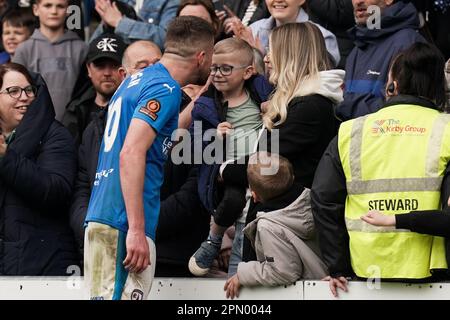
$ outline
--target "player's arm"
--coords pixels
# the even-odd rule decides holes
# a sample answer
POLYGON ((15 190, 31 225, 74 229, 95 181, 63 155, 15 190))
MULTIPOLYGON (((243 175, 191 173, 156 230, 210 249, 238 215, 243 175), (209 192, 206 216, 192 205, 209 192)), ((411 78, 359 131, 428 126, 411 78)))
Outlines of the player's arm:
POLYGON ((120 178, 122 191, 125 203, 129 227, 126 240, 126 247, 127 255, 124 261, 125 268, 132 272, 141 273, 150 263, 149 249, 145 233, 145 222, 143 200, 143 192, 145 175, 146 159, 146 155, 156 136, 156 133, 151 126, 141 119, 133 118, 130 125, 123 147, 120 154, 120 178))

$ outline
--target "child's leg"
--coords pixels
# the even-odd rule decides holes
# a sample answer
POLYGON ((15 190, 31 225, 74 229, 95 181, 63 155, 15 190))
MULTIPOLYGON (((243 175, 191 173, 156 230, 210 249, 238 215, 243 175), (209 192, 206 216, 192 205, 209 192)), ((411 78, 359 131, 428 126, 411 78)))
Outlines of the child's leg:
POLYGON ((218 256, 221 246, 223 235, 226 229, 233 224, 242 212, 242 211, 245 206, 245 189, 226 185, 223 198, 215 212, 213 221, 211 225, 210 232, 207 240, 202 243, 200 247, 191 258, 189 262, 189 268, 192 274, 199 276, 203 276, 207 274, 215 258, 218 256))
POLYGON ((220 242, 221 244, 224 233, 227 229, 229 227, 224 227, 217 224, 214 220, 211 222, 210 231, 208 238, 208 240, 218 243, 220 242))
POLYGON ((231 254, 229 262, 228 271, 228 278, 232 277, 233 275, 237 273, 237 268, 239 263, 242 262, 242 252, 243 248, 244 234, 243 230, 245 226, 246 217, 250 205, 251 195, 250 189, 247 189, 245 198, 246 202, 246 205, 242 212, 242 215, 236 220, 235 227, 235 234, 233 242, 231 254))
POLYGON ((228 279, 232 276, 237 272, 237 268, 238 264, 242 261, 242 245, 244 233, 243 235, 243 229, 245 225, 245 222, 242 222, 236 221, 235 228, 235 237, 234 237, 228 269, 228 279))

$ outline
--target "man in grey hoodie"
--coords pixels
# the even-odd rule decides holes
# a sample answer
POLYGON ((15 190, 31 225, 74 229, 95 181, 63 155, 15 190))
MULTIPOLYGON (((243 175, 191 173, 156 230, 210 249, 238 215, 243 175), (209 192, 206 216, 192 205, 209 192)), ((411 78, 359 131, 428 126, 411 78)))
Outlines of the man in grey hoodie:
MULTIPOLYGON (((12 61, 23 65, 30 71, 36 72, 41 74, 47 84, 55 110, 57 120, 61 120, 65 110, 65 106, 69 103, 73 89, 86 56, 88 47, 74 32, 65 30, 65 23, 66 11, 69 4, 69 0, 37 0, 33 7, 33 14, 39 18, 40 25, 39 29, 36 29, 30 38, 18 47, 12 61)), ((103 45, 108 46, 108 42, 103 45)))

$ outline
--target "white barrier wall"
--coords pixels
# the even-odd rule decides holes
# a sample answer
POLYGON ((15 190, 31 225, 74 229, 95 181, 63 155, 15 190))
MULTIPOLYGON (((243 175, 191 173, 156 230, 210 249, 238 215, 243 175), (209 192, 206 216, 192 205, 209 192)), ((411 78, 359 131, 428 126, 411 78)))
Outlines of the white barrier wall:
MULTIPOLYGON (((0 300, 30 300, 34 299, 45 300, 80 300, 86 298, 82 278, 74 277, 53 277, 49 278, 35 277, 0 277, 0 300)), ((450 300, 450 283, 416 284, 391 283, 369 284, 365 282, 350 282, 348 294, 340 291, 339 300, 450 300)), ((223 288, 225 281, 221 279, 169 278, 155 278, 149 299, 154 300, 225 300, 225 295, 223 288)), ((251 288, 242 288, 239 300, 326 300, 335 299, 331 294, 328 287, 328 282, 318 281, 299 281, 295 285, 270 288, 265 287, 251 288)))

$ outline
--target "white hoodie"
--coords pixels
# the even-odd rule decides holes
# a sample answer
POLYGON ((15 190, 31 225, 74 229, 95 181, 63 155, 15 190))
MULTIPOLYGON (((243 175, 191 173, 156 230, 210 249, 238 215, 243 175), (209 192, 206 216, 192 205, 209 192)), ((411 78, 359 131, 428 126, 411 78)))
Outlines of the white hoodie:
POLYGON ((334 105, 340 104, 343 100, 343 89, 342 87, 344 82, 345 72, 344 70, 336 69, 324 71, 319 72, 319 76, 307 80, 302 84, 300 90, 294 96, 306 96, 310 95, 317 94, 321 95, 333 101, 334 105))

